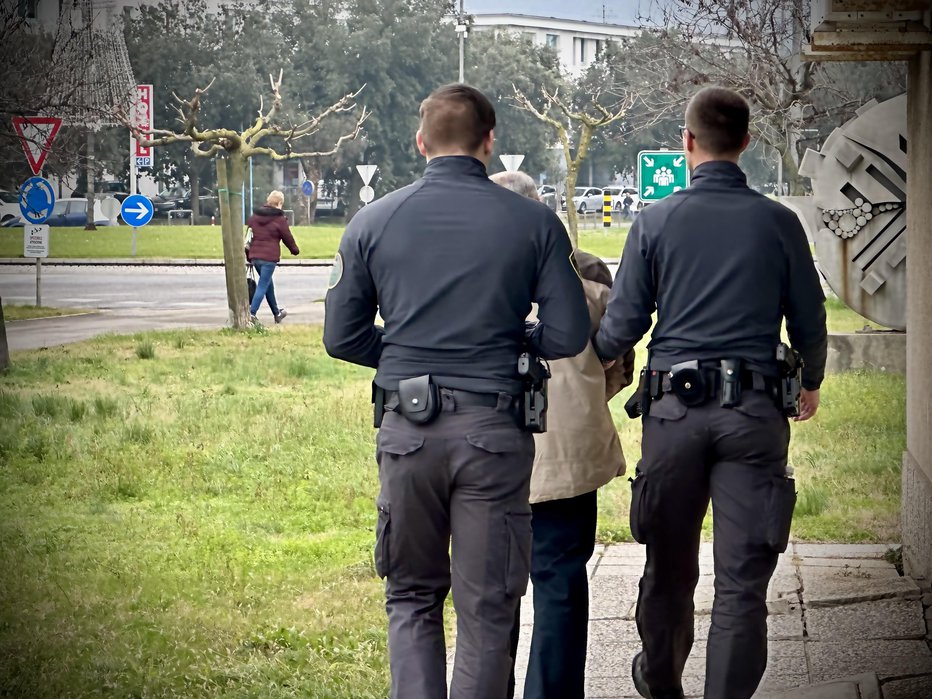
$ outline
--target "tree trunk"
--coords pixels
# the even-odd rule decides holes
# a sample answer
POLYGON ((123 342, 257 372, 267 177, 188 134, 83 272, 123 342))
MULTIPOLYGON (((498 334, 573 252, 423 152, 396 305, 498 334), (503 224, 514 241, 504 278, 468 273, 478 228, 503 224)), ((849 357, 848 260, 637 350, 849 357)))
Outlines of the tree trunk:
POLYGON ((315 221, 318 196, 319 195, 318 186, 321 179, 321 168, 319 162, 312 162, 312 158, 305 158, 301 160, 302 169, 304 170, 305 176, 314 185, 314 191, 310 199, 308 210, 308 225, 313 225, 315 221))
POLYGON ((788 185, 788 194, 791 196, 801 196, 805 194, 804 179, 798 174, 798 164, 795 155, 795 147, 788 148, 782 153, 783 169, 783 177, 788 185))
POLYGON ((87 163, 86 167, 87 177, 87 181, 86 196, 87 200, 86 221, 85 230, 93 231, 96 230, 94 209, 95 209, 95 174, 94 169, 95 153, 95 133, 92 128, 88 128, 87 141, 87 163))
POLYGON ((241 220, 241 201, 246 161, 238 152, 234 151, 225 156, 216 158, 217 177, 227 294, 231 325, 234 329, 243 330, 250 327, 249 301, 247 291, 243 228, 241 220))
POLYGON ((568 232, 572 246, 574 250, 578 247, 578 216, 573 198, 578 177, 578 161, 571 161, 567 163, 566 186, 565 192, 567 219, 568 223, 568 232))
POLYGON ((2 306, 2 298, 0 298, 0 371, 6 370, 10 363, 10 358, 5 326, 5 321, 2 306))

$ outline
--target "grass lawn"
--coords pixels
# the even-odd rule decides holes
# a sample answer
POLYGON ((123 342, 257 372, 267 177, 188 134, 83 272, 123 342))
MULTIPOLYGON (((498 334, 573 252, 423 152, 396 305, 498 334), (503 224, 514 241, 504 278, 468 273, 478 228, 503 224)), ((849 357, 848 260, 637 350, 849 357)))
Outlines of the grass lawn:
POLYGON ((5 321, 9 322, 13 321, 65 316, 86 313, 87 309, 57 308, 31 305, 3 304, 3 314, 5 321))
MULTIPOLYGON (((220 226, 169 226, 151 225, 137 230, 137 258, 182 258, 186 259, 223 258, 220 226)), ((115 227, 102 227, 95 231, 85 231, 79 228, 52 228, 50 235, 50 258, 129 258, 131 250, 131 229, 125 226, 115 227)), ((344 230, 343 223, 320 223, 314 226, 297 226, 293 231, 303 259, 329 259, 335 255, 344 230)), ((628 229, 628 225, 618 228, 580 231, 581 248, 589 252, 602 256, 616 258, 620 255, 628 229)), ((0 229, 0 257, 22 258, 23 247, 22 228, 0 229)), ((290 259, 290 254, 283 249, 283 258, 290 259)))
MULTIPOLYGON (((388 676, 382 586, 371 567, 377 485, 369 389, 371 372, 330 360, 322 351, 320 329, 292 326, 251 333, 177 331, 105 338, 46 351, 13 354, 13 367, 0 377, 0 631, 0 686, 12 696, 236 696, 356 699, 387 696, 388 676)), ((842 541, 886 541, 898 538, 899 466, 905 439, 904 379, 870 372, 829 377, 823 389, 823 408, 815 422, 794 426, 792 454, 800 491, 795 537, 842 541)), ((628 482, 619 478, 601 494, 600 539, 627 540, 628 482)), ((639 429, 621 410, 630 389, 612 402, 632 471, 638 456, 639 429)))
MULTIPOLYGON (((137 230, 137 258, 177 258, 194 259, 223 257, 220 226, 172 226, 150 225, 137 230)), ((132 229, 126 226, 114 227, 102 227, 95 231, 86 231, 78 227, 52 228, 50 234, 50 258, 130 258, 132 229)), ((342 223, 323 223, 313 226, 297 226, 293 231, 303 258, 331 258, 335 255, 344 227, 342 223)), ((22 228, 0 228, 0 257, 22 257, 23 249, 22 228)), ((284 250, 284 257, 288 258, 291 254, 284 250)))

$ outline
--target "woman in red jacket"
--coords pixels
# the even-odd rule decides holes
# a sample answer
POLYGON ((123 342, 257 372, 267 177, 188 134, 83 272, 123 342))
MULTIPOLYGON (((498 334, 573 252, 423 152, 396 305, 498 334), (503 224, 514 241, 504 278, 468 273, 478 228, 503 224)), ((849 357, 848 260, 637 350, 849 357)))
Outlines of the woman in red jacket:
POLYGON ((280 323, 288 313, 283 308, 279 308, 275 295, 272 279, 275 269, 281 258, 280 246, 283 242, 293 255, 299 255, 299 249, 293 237, 283 210, 284 196, 282 192, 275 190, 270 193, 264 206, 257 208, 247 221, 247 225, 253 232, 252 238, 247 250, 247 258, 254 266, 259 275, 256 290, 251 301, 250 310, 253 321, 257 321, 256 314, 264 297, 268 302, 276 323, 280 323))

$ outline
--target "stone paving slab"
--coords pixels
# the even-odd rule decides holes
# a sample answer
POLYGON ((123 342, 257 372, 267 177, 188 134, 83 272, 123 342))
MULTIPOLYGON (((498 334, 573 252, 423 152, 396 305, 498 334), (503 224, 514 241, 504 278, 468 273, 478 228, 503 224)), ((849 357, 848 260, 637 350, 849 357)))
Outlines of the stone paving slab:
POLYGON ((638 578, 630 577, 594 577, 590 582, 590 619, 623 618, 633 619, 633 608, 636 601, 638 590, 638 578))
POLYGON ((808 557, 804 558, 798 558, 799 565, 804 566, 827 567, 845 567, 854 570, 868 569, 872 573, 875 569, 880 570, 888 571, 892 570, 895 575, 898 575, 893 565, 883 559, 873 558, 839 558, 817 557, 808 557))
POLYGON ((888 598, 919 599, 921 590, 912 580, 898 575, 893 567, 886 568, 857 569, 838 567, 804 566, 800 567, 803 584, 803 600, 810 606, 820 606, 888 598))
POLYGON ((850 639, 873 640, 922 639, 926 633, 922 605, 919 600, 881 600, 834 607, 816 608, 808 610, 806 614, 807 630, 809 637, 814 640, 850 639))
POLYGON ((770 690, 760 691, 754 695, 755 699, 881 699, 879 684, 875 676, 868 674, 806 687, 797 687, 793 689, 776 692, 770 690))
POLYGON ((860 673, 868 669, 882 678, 915 675, 932 674, 932 652, 924 641, 868 641, 846 640, 842 642, 812 642, 807 644, 812 682, 822 682, 836 678, 860 673))
MULTIPOLYGON (((899 577, 892 566, 883 560, 886 545, 865 546, 794 544, 779 562, 768 592, 768 667, 755 698, 760 699, 880 699, 873 674, 859 683, 858 674, 874 670, 886 679, 890 694, 883 699, 932 699, 932 652, 921 639, 923 619, 919 588, 911 580, 899 577), (804 636, 803 605, 806 623, 804 636)), ((589 565, 591 606, 586 696, 595 699, 634 699, 638 696, 630 681, 630 662, 641 647, 633 618, 638 583, 644 564, 644 546, 623 544, 597 549, 589 565)), ((701 697, 704 687, 705 654, 713 592, 713 576, 701 575, 696 595, 695 644, 686 666, 683 681, 687 697, 701 697)), ((530 590, 522 605, 522 627, 516 671, 518 694, 521 698, 532 629, 533 613, 530 590)), ((700 571, 711 572, 711 546, 705 544, 700 571)))
POLYGON ((932 675, 927 675, 929 676, 894 680, 882 684, 883 699, 927 699, 932 696, 932 675))
POLYGON ((792 547, 795 554, 800 557, 829 558, 855 558, 859 559, 876 558, 883 558, 887 551, 899 544, 834 544, 812 543, 794 543, 792 547))

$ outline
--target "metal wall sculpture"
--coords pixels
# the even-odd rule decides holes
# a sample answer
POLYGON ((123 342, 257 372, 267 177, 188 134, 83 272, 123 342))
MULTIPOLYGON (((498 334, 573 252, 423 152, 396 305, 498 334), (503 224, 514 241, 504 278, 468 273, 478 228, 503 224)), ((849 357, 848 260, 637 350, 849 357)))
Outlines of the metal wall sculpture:
POLYGON ((811 178, 813 191, 812 203, 804 210, 804 218, 814 239, 818 264, 832 290, 853 310, 880 325, 905 331, 906 313, 906 174, 907 160, 906 95, 901 95, 880 103, 872 101, 858 110, 856 117, 832 132, 818 151, 807 150, 800 165, 799 174, 811 178))

